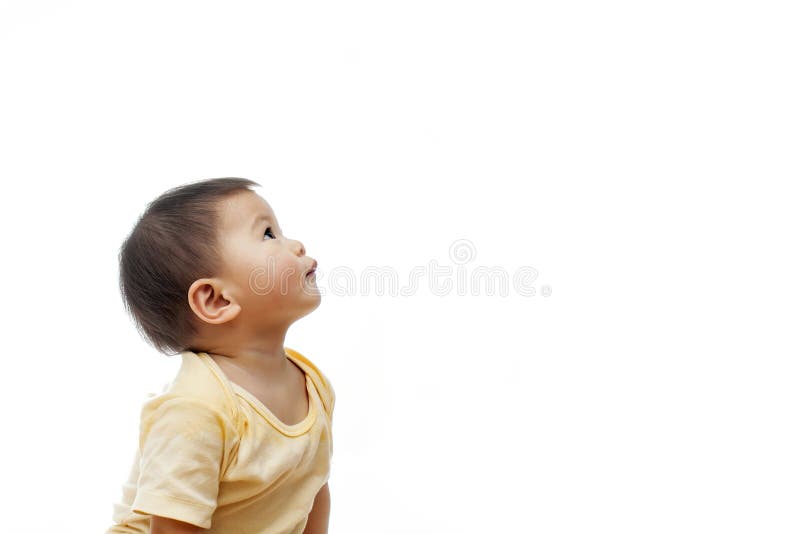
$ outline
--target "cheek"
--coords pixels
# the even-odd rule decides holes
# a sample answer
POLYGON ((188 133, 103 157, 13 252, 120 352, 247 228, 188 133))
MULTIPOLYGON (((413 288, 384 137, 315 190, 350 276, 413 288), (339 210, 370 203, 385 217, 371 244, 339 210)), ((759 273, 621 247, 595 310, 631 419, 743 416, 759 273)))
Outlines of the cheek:
POLYGON ((253 296, 260 298, 268 297, 277 298, 293 292, 297 286, 303 273, 299 269, 296 263, 290 259, 270 258, 267 261, 250 269, 246 276, 248 289, 253 296))
POLYGON ((296 263, 291 261, 287 261, 282 263, 278 262, 276 271, 277 273, 277 286, 288 289, 296 285, 298 280, 302 274, 299 269, 296 263))

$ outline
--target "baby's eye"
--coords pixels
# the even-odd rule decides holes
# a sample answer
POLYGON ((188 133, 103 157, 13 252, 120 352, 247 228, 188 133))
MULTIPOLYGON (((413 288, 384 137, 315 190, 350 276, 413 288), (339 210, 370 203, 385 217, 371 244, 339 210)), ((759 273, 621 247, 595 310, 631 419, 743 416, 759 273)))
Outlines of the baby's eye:
POLYGON ((276 238, 273 232, 272 231, 271 227, 267 227, 269 228, 266 228, 264 235, 265 236, 269 235, 272 239, 274 239, 276 238))

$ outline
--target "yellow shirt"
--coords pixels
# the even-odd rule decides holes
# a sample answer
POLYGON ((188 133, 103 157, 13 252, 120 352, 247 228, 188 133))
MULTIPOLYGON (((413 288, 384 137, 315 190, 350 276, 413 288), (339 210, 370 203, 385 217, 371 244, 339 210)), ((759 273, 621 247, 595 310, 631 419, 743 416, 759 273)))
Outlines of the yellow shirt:
POLYGON ((296 351, 285 347, 286 355, 305 372, 310 411, 304 420, 294 425, 286 425, 252 394, 227 378, 215 361, 207 353, 181 352, 182 363, 175 379, 158 395, 153 394, 143 405, 140 422, 139 444, 128 481, 122 486, 122 501, 114 503, 113 524, 105 534, 133 533, 150 534, 150 515, 169 517, 205 528, 210 533, 233 534, 302 534, 318 490, 328 481, 332 451, 332 416, 336 393, 328 379, 312 362, 296 351))

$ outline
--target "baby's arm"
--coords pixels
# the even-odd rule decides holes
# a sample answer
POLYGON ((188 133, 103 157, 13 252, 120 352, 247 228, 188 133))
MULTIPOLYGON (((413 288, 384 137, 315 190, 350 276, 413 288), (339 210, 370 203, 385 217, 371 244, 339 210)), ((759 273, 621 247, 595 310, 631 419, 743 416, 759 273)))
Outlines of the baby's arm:
POLYGON ((158 516, 151 516, 150 530, 150 534, 197 534, 205 531, 206 530, 198 526, 169 518, 158 516))
POLYGON ((303 534, 327 534, 328 529, 330 506, 330 490, 327 482, 319 491, 315 498, 312 509, 309 515, 303 534))
POLYGON ((131 507, 132 511, 151 516, 151 534, 173 534, 200 533, 211 527, 212 517, 217 505, 220 471, 227 449, 225 437, 235 433, 234 426, 218 408, 207 403, 203 400, 184 396, 161 395, 143 405, 140 427, 140 470, 136 496, 131 507))

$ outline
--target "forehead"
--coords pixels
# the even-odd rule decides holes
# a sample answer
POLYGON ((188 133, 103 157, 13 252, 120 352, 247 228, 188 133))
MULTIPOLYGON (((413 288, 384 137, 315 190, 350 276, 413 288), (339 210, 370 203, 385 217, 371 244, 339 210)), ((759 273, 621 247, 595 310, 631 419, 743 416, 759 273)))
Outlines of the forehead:
POLYGON ((253 225, 253 221, 260 216, 268 216, 275 220, 275 216, 273 211, 265 199, 253 191, 248 190, 234 193, 226 197, 220 204, 220 220, 222 228, 230 231, 245 228, 249 228, 253 225))

